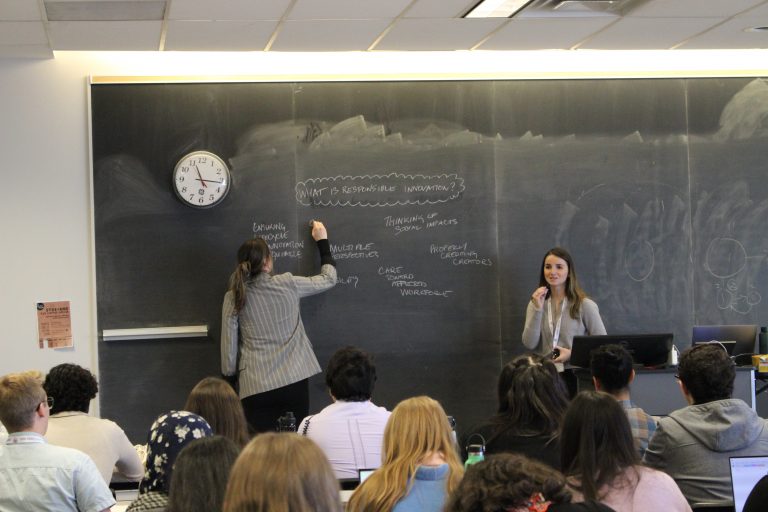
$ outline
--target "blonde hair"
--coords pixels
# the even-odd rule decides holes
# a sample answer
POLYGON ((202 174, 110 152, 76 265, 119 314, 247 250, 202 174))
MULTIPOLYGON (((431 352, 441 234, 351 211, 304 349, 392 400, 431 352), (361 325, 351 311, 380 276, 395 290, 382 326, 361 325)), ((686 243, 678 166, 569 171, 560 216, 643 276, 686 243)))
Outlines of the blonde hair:
POLYGON ((354 512, 378 512, 391 510, 400 499, 407 495, 413 484, 413 477, 420 462, 427 456, 437 453, 442 455, 449 467, 449 473, 446 485, 446 498, 459 484, 463 475, 463 471, 447 416, 439 402, 427 396, 419 396, 401 401, 392 412, 384 431, 382 465, 353 493, 346 510, 354 512))
POLYGON ((10 433, 22 431, 32 425, 34 413, 42 402, 46 401, 46 393, 43 387, 43 375, 38 371, 28 371, 19 373, 9 374, 0 378, 0 420, 10 433))
POLYGON ((246 446, 236 461, 229 478, 223 508, 223 512, 340 512, 342 509, 338 482, 329 463, 321 449, 308 438, 291 433, 266 433, 257 436, 246 446))

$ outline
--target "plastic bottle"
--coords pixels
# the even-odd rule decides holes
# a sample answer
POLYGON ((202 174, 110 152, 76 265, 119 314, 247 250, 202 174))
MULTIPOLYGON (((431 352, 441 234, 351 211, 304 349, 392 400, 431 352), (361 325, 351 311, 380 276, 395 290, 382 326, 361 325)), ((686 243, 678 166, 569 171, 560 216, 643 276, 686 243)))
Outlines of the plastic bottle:
POLYGON ((296 419, 292 411, 287 411, 284 416, 278 417, 277 431, 282 432, 296 432, 297 427, 296 423, 296 419))
POLYGON ((761 327, 759 335, 759 354, 763 355, 768 354, 768 327, 761 327))

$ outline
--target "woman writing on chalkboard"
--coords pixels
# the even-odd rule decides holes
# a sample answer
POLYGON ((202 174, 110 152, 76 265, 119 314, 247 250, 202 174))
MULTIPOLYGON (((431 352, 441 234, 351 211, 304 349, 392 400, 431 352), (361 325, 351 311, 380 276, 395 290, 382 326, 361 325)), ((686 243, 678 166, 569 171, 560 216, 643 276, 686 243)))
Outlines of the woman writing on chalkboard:
POLYGON ((246 241, 238 250, 238 265, 230 278, 229 289, 225 295, 222 310, 221 363, 223 376, 237 376, 240 396, 247 419, 254 432, 274 431, 278 417, 291 410, 298 419, 307 416, 309 399, 308 378, 321 371, 300 317, 299 299, 328 290, 335 285, 337 277, 326 229, 321 222, 312 221, 312 236, 318 247, 321 259, 320 274, 310 277, 301 277, 286 273, 272 276, 273 261, 267 244, 261 237, 246 241))
MULTIPOLYGON (((542 263, 538 288, 533 292, 527 307, 525 325, 522 337, 523 344, 529 349, 545 355, 551 354, 560 372, 570 358, 573 335, 605 335, 606 331, 599 313, 598 305, 586 296, 578 282, 572 258, 564 248, 556 247, 549 250, 545 255, 542 263)), ((575 394, 576 381, 569 370, 564 377, 572 395, 575 394)))

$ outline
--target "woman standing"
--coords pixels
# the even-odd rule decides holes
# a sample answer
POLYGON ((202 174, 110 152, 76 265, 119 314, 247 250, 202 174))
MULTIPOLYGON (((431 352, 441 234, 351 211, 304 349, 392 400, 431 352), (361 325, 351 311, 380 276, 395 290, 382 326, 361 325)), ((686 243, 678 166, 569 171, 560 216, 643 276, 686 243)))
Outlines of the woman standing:
MULTIPOLYGON (((599 313, 598 305, 587 297, 579 284, 571 256, 565 249, 556 246, 546 253, 542 262, 539 282, 539 286, 533 293, 527 307, 525 325, 522 337, 523 344, 529 349, 544 355, 553 354, 553 360, 561 372, 570 358, 573 337, 577 335, 605 335, 606 331, 599 313)), ((575 386, 575 378, 572 383, 566 379, 572 392, 575 386)))
POLYGON ((311 277, 301 277, 286 273, 272 276, 273 262, 267 243, 261 237, 246 241, 238 251, 238 264, 230 279, 229 289, 224 298, 222 313, 221 356, 222 372, 224 376, 237 375, 240 395, 247 420, 255 432, 274 430, 278 418, 286 411, 292 411, 300 419, 308 414, 309 391, 307 378, 321 371, 300 317, 299 299, 328 290, 336 284, 336 270, 325 227, 321 222, 312 221, 312 237, 316 241, 321 257, 321 273, 311 277))

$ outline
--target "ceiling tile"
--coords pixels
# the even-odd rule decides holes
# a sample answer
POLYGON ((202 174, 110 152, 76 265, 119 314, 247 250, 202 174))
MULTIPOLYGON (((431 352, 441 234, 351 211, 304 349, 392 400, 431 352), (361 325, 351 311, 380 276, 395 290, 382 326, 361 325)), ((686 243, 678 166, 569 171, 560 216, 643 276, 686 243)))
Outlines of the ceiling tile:
POLYGON ((760 6, 754 9, 752 9, 738 16, 758 18, 762 18, 765 23, 764 24, 768 25, 768 0, 760 6))
POLYGON ((768 31, 745 31, 745 29, 768 24, 764 18, 754 18, 738 17, 690 39, 678 47, 682 49, 755 49, 768 49, 768 31))
POLYGON ((579 49, 612 49, 616 50, 633 49, 641 50, 656 49, 668 49, 696 34, 708 29, 720 20, 709 18, 670 18, 666 19, 648 18, 623 18, 588 40, 584 44, 579 45, 579 49))
POLYGON ((277 24, 276 20, 270 21, 258 20, 260 21, 168 21, 165 46, 165 51, 262 51, 266 46, 277 24))
POLYGON ((478 18, 474 19, 399 19, 374 50, 393 51, 411 51, 468 50, 474 46, 500 25, 508 21, 507 18, 478 18))
POLYGON ((451 18, 460 16, 464 14, 477 4, 477 0, 418 0, 406 13, 403 17, 410 18, 451 18))
POLYGON ((380 18, 393 18, 398 16, 413 0, 389 0, 385 1, 377 0, 298 0, 289 14, 288 19, 295 20, 305 19, 328 20, 366 20, 380 18))
POLYGON ((42 21, 13 21, 11 22, 0 22, 0 45, 48 45, 48 41, 42 21))
POLYGON ((215 1, 199 0, 173 0, 170 5, 169 19, 174 20, 228 20, 239 21, 262 20, 280 20, 292 0, 221 0, 215 1))
POLYGON ((763 2, 765 0, 655 0, 637 8, 628 14, 629 17, 646 17, 665 18, 680 17, 684 18, 705 17, 729 17, 750 8, 763 2))
POLYGON ((155 20, 159 21, 163 19, 166 6, 165 0, 133 0, 129 1, 119 0, 90 0, 66 1, 51 0, 44 3, 48 21, 146 21, 155 20))
POLYGON ((28 0, 0 0, 0 20, 7 21, 38 21, 42 19, 40 9, 38 3, 28 0))
POLYGON ((604 17, 596 18, 580 18, 558 19, 528 18, 512 19, 509 24, 503 27, 477 49, 483 50, 506 50, 511 48, 522 50, 557 49, 569 49, 587 37, 613 22, 616 18, 604 17))
POLYGON ((331 20, 315 21, 303 20, 285 21, 271 49, 277 51, 358 51, 367 50, 388 25, 391 21, 384 19, 377 20, 331 20))
POLYGON ((30 59, 34 58, 36 59, 53 58, 53 53, 47 45, 0 45, 0 59, 7 59, 15 58, 30 59))
POLYGON ((73 22, 49 22, 49 32, 53 50, 94 51, 147 51, 158 50, 162 22, 156 21, 105 21, 73 22))

